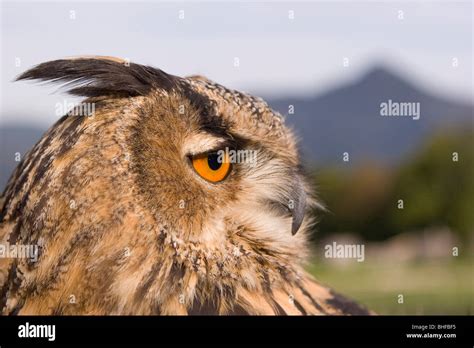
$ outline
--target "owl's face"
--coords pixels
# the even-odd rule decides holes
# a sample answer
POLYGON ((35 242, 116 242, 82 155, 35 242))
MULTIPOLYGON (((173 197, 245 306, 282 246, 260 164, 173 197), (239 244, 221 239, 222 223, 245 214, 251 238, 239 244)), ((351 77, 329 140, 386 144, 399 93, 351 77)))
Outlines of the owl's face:
POLYGON ((245 238, 266 240, 275 243, 275 247, 288 251, 296 246, 301 250, 303 239, 296 234, 302 225, 309 195, 299 165, 298 153, 293 135, 283 123, 282 117, 273 111, 261 100, 230 90, 199 77, 180 80, 188 91, 175 90, 164 94, 159 91, 144 99, 138 108, 140 122, 135 128, 131 149, 131 161, 138 176, 137 181, 144 199, 150 210, 157 213, 163 223, 172 228, 181 239, 211 248, 218 247, 225 244, 228 238, 240 232, 245 238))

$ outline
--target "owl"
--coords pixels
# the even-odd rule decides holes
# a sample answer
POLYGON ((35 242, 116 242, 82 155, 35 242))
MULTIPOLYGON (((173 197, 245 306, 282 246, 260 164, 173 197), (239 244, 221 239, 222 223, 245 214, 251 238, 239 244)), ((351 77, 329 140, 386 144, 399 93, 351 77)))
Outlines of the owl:
POLYGON ((262 99, 228 89, 201 76, 177 77, 158 69, 110 57, 81 57, 43 63, 20 75, 18 79, 61 83, 68 93, 86 98, 55 123, 25 157, 13 173, 0 200, 0 242, 5 247, 35 247, 36 258, 14 257, 0 258, 0 311, 5 315, 67 315, 71 314, 96 315, 196 315, 200 314, 241 315, 368 314, 367 310, 314 280, 303 267, 308 254, 308 231, 313 223, 307 214, 317 203, 303 174, 294 134, 285 124, 282 116, 271 109, 262 99))

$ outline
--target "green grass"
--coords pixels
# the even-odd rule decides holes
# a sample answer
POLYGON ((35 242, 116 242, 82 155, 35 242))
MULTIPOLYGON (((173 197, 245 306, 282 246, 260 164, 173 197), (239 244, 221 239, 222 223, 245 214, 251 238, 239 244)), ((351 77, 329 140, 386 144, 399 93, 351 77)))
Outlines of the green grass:
POLYGON ((331 265, 315 261, 308 269, 317 279, 333 288, 337 291, 356 300, 379 314, 474 314, 474 259, 439 262, 393 263, 375 264, 371 262, 353 263, 342 266, 331 265), (398 294, 403 294, 404 303, 398 304, 398 294))

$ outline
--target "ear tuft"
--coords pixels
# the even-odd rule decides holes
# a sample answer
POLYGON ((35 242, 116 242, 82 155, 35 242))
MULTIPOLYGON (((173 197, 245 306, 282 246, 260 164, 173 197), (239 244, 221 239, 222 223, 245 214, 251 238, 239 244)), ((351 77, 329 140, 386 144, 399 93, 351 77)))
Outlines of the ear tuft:
POLYGON ((16 80, 35 80, 46 81, 54 83, 63 83, 69 94, 88 97, 110 95, 131 96, 146 95, 153 89, 162 89, 168 91, 174 88, 178 83, 178 78, 172 75, 166 73, 161 70, 150 67, 132 63, 128 64, 124 61, 111 57, 86 57, 82 58, 64 59, 42 63, 20 75, 16 80))

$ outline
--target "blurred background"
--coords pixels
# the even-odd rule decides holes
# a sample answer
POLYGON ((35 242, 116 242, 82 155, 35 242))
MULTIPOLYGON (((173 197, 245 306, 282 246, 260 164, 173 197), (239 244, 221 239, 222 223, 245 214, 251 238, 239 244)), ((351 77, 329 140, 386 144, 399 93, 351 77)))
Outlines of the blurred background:
POLYGON ((302 154, 309 175, 327 211, 314 211, 318 221, 312 236, 313 257, 306 266, 317 278, 381 314, 474 314, 474 183, 472 5, 471 1, 390 1, 294 2, 282 1, 237 1, 226 3, 211 1, 162 2, 158 1, 85 1, 81 2, 1 1, 0 164, 0 187, 2 191, 14 167, 41 136, 77 99, 58 93, 58 87, 40 87, 25 83, 13 83, 15 76, 38 63, 63 57, 82 55, 106 55, 127 58, 134 62, 152 65, 175 75, 202 74, 226 86, 264 97, 274 109, 283 114, 299 136, 302 154), (409 117, 381 117, 380 104, 389 101, 420 103, 420 120, 409 117), (351 258, 327 258, 324 247, 334 244, 364 245, 365 255, 363 263, 351 258))

